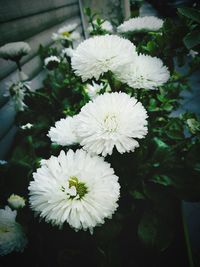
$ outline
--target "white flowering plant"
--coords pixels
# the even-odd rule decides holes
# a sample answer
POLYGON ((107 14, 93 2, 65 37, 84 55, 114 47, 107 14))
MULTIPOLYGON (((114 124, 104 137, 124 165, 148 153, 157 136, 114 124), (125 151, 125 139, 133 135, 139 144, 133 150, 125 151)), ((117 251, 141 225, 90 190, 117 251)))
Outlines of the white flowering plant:
MULTIPOLYGON (((26 206, 18 212, 17 219, 25 225, 27 230, 28 244, 20 258, 27 262, 27 257, 36 266, 78 266, 82 265, 93 266, 138 266, 144 267, 148 265, 161 267, 170 266, 190 266, 191 259, 188 253, 190 246, 188 242, 184 219, 181 214, 181 200, 199 201, 200 191, 200 124, 198 116, 190 111, 181 112, 181 91, 190 89, 190 78, 200 65, 199 53, 191 57, 184 40, 191 23, 190 19, 181 15, 175 22, 170 19, 165 20, 159 33, 143 33, 145 37, 141 40, 137 33, 129 39, 115 33, 111 34, 97 32, 74 48, 70 56, 56 48, 39 48, 41 60, 53 56, 59 57, 59 64, 48 73, 43 83, 43 87, 27 95, 26 100, 27 109, 16 116, 16 123, 21 129, 17 134, 6 164, 0 165, 2 173, 0 192, 0 203, 5 204, 10 195, 17 194, 26 199, 26 206), (178 71, 178 66, 187 66, 188 72, 183 74, 178 71), (32 126, 23 129, 22 125, 32 126)), ((12 260, 12 253, 4 257, 8 267, 12 260)), ((191 48, 200 53, 198 44, 191 48)))

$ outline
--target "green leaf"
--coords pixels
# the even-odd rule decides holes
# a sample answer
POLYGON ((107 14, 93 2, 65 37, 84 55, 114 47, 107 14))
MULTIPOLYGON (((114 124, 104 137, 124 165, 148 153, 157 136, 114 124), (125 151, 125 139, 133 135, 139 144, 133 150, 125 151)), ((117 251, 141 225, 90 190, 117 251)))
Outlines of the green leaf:
POLYGON ((198 31, 193 31, 189 33, 183 38, 183 41, 185 45, 188 49, 190 49, 200 44, 200 32, 198 31))
POLYGON ((155 42, 151 41, 150 40, 147 44, 146 49, 147 51, 152 52, 156 50, 157 48, 157 46, 155 42))
POLYGON ((183 129, 183 125, 181 121, 177 118, 173 118, 168 124, 166 128, 166 133, 169 138, 176 140, 182 140, 184 138, 183 129))
POLYGON ((154 112, 152 111, 157 111, 160 109, 157 107, 157 103, 156 100, 152 98, 151 100, 150 98, 149 107, 149 111, 154 112))
POLYGON ((85 7, 84 12, 86 15, 86 16, 90 17, 88 16, 91 16, 91 9, 90 8, 86 8, 85 7))
POLYGON ((160 139, 156 137, 155 136, 154 141, 156 144, 158 148, 163 149, 168 149, 169 147, 167 144, 160 139))
POLYGON ((161 102, 165 102, 166 101, 166 97, 163 95, 157 95, 157 99, 161 102))
POLYGON ((165 186, 169 186, 173 184, 170 178, 171 177, 169 177, 166 175, 155 175, 149 180, 155 183, 160 184, 165 186))
POLYGON ((162 105, 162 108, 167 111, 171 111, 173 109, 173 105, 172 105, 168 102, 166 102, 166 103, 162 105))
POLYGON ((144 194, 140 192, 135 190, 136 191, 130 192, 131 196, 135 199, 142 200, 140 199, 145 199, 146 198, 144 194))
POLYGON ((102 20, 99 18, 96 19, 97 25, 101 26, 100 25, 102 24, 102 20))
POLYGON ((138 234, 140 239, 143 244, 149 248, 153 248, 162 251, 166 250, 169 246, 172 240, 173 235, 171 230, 169 226, 166 221, 160 216, 156 213, 153 211, 149 210, 145 212, 144 213, 138 227, 138 234))
POLYGON ((185 7, 181 7, 183 8, 178 8, 178 12, 184 16, 193 20, 199 23, 200 23, 200 14, 199 10, 197 10, 193 8, 185 7))

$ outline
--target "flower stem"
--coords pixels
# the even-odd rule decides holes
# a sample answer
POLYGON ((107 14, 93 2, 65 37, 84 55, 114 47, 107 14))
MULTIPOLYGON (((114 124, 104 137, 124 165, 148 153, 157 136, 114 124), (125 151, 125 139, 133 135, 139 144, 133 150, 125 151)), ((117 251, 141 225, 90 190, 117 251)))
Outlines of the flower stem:
POLYGON ((184 234, 186 245, 188 257, 189 265, 189 267, 194 267, 194 265, 192 253, 190 242, 189 234, 188 233, 188 229, 184 214, 183 213, 183 209, 182 211, 182 220, 183 224, 184 234))
POLYGON ((20 66, 20 61, 18 60, 16 60, 16 64, 19 71, 22 71, 21 64, 20 66))
POLYGON ((112 91, 112 92, 116 91, 115 88, 114 80, 113 79, 112 74, 109 70, 105 75, 105 77, 108 81, 109 84, 112 91))

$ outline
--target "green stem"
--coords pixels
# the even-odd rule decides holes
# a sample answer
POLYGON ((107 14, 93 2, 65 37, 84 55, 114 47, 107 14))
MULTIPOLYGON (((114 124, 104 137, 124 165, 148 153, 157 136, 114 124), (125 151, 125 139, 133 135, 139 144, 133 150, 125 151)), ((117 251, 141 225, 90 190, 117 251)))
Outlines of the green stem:
POLYGON ((188 229, 184 214, 183 213, 183 209, 182 212, 182 220, 183 224, 184 234, 186 245, 188 255, 189 267, 195 267, 194 265, 192 253, 190 242, 189 234, 188 233, 188 229))
POLYGON ((21 64, 20 66, 20 61, 18 59, 16 62, 17 67, 19 71, 22 71, 21 64))
POLYGON ((116 90, 113 78, 112 79, 112 74, 109 70, 105 75, 105 77, 108 81, 109 84, 112 91, 113 92, 117 91, 116 90))

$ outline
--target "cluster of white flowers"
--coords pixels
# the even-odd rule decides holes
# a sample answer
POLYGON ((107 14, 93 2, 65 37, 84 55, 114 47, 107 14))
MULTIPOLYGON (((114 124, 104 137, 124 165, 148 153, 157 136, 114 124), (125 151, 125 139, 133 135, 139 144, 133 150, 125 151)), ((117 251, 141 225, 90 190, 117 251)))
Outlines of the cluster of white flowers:
POLYGON ((0 209, 0 256, 3 256, 8 254, 14 251, 20 252, 24 252, 23 251, 28 242, 25 234, 22 227, 19 223, 16 222, 16 219, 17 211, 12 211, 7 205, 4 209, 0 209))
POLYGON ((135 46, 130 41, 114 35, 107 35, 103 36, 97 36, 88 39, 80 44, 74 52, 72 60, 72 67, 77 75, 82 77, 83 81, 93 78, 98 80, 101 75, 109 71, 111 71, 116 77, 120 81, 128 84, 130 87, 137 88, 153 89, 165 83, 169 78, 169 72, 161 60, 157 58, 136 53, 135 46))
POLYGON ((128 40, 114 35, 106 35, 102 36, 96 36, 88 39, 82 42, 73 53, 72 62, 72 67, 77 75, 81 77, 83 81, 89 79, 94 78, 98 80, 101 74, 103 74, 109 71, 114 72, 120 66, 130 63, 136 54, 136 49, 134 45, 128 40))
POLYGON ((118 177, 114 175, 114 171, 107 162, 105 162, 103 158, 97 156, 93 156, 82 150, 78 150, 74 152, 70 150, 65 154, 63 150, 57 158, 53 156, 48 160, 42 160, 42 166, 33 174, 34 180, 30 184, 29 188, 30 192, 30 201, 32 209, 48 222, 61 227, 66 222, 77 231, 81 229, 85 230, 89 229, 92 234, 92 232, 94 227, 104 223, 105 218, 111 218, 117 207, 117 203, 119 196, 119 192, 120 186, 118 182, 118 177))
POLYGON ((143 16, 145 17, 140 17, 132 18, 127 21, 123 22, 122 24, 118 26, 117 31, 120 33, 134 32, 153 31, 157 31, 161 29, 163 25, 163 20, 153 16, 143 16))
MULTIPOLYGON (((124 92, 114 92, 108 93, 104 83, 98 79, 110 75, 133 88, 155 89, 169 79, 169 71, 160 59, 136 53, 136 47, 130 41, 118 36, 108 35, 96 36, 83 41, 75 50, 69 49, 64 49, 61 54, 66 57, 71 57, 71 64, 75 74, 81 77, 83 81, 95 78, 90 84, 90 80, 85 86, 85 90, 92 100, 83 106, 79 114, 72 117, 67 117, 56 122, 54 127, 50 128, 48 135, 52 142, 62 146, 80 144, 82 149, 74 151, 70 150, 65 154, 63 150, 57 158, 53 156, 48 160, 41 160, 41 166, 33 175, 34 179, 29 185, 31 208, 48 222, 61 227, 66 222, 77 231, 81 229, 93 232, 94 227, 102 224, 106 218, 111 218, 118 206, 117 202, 120 196, 118 179, 110 165, 100 155, 104 156, 111 155, 115 148, 119 153, 132 152, 139 146, 138 140, 144 138, 147 133, 147 113, 142 104, 135 98, 124 92), (100 94, 102 90, 106 90, 104 94, 100 94)), ((146 26, 146 30, 157 30, 161 28, 163 21, 156 18, 149 17, 133 19, 119 26, 118 31, 123 33, 123 27, 132 31, 142 29, 146 26)), ((63 29, 59 32, 67 37, 75 28, 63 29)))
POLYGON ((6 93, 4 94, 5 98, 6 96, 10 96, 12 99, 15 105, 16 110, 18 111, 22 111, 27 107, 25 103, 24 104, 24 99, 27 91, 31 91, 30 82, 18 81, 20 82, 9 83, 8 85, 8 89, 6 93))
POLYGON ((48 135, 51 139, 54 142, 61 145, 70 145, 74 143, 74 141, 78 142, 82 145, 84 149, 95 154, 101 154, 105 157, 107 154, 111 155, 115 146, 119 153, 123 153, 133 151, 139 145, 136 140, 144 137, 147 133, 147 115, 146 111, 140 102, 139 102, 134 98, 124 93, 107 93, 98 96, 92 101, 91 101, 82 108, 80 113, 74 118, 69 117, 56 122, 55 128, 51 128, 48 135))
MULTIPOLYGON (((105 20, 105 22, 104 20, 102 24, 101 22, 100 28, 108 33, 112 33, 113 31, 113 27, 111 23, 109 21, 105 20)), ((94 30, 93 29, 92 25, 90 25, 87 30, 88 30, 89 34, 90 33, 94 30)), ((97 20, 95 20, 94 19, 93 23, 96 27, 98 25, 97 20)))
POLYGON ((60 59, 56 56, 50 56, 46 58, 45 57, 44 63, 46 68, 50 70, 51 70, 57 67, 60 62, 60 59))
POLYGON ((71 42, 76 40, 80 39, 80 33, 74 30, 77 28, 78 24, 76 23, 72 24, 66 26, 63 26, 63 27, 59 29, 57 33, 53 33, 52 38, 52 39, 56 41, 61 40, 66 40, 71 42))
POLYGON ((5 59, 8 60, 19 61, 21 58, 29 53, 31 49, 28 43, 22 42, 13 42, 5 45, 0 48, 0 57, 5 59))

